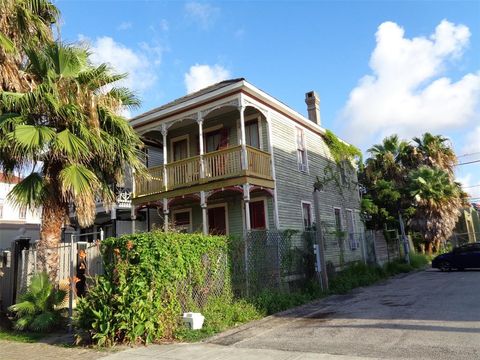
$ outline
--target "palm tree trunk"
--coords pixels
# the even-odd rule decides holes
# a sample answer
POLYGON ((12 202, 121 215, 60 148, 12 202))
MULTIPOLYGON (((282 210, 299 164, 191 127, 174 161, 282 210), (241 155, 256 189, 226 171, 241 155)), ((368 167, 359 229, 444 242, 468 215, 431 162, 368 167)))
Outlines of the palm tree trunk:
POLYGON ((40 241, 38 245, 38 255, 42 269, 40 270, 47 272, 48 275, 51 282, 56 282, 59 268, 59 264, 58 247, 61 241, 61 235, 62 227, 67 216, 67 208, 61 203, 52 198, 44 204, 42 214, 42 225, 40 235, 40 241))
POLYGON ((426 252, 430 257, 432 254, 432 242, 428 241, 430 242, 427 242, 425 247, 426 251, 426 252))

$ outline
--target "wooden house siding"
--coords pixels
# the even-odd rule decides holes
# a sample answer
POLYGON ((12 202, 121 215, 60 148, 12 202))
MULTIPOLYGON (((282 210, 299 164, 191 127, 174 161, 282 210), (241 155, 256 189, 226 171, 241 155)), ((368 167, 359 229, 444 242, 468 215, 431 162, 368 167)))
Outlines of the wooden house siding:
MULTIPOLYGON (((321 179, 331 175, 324 169, 332 169, 339 179, 340 188, 335 181, 328 182, 321 194, 321 217, 322 227, 326 233, 333 233, 335 221, 334 212, 334 207, 341 208, 343 231, 347 228, 346 210, 351 209, 354 213, 356 227, 355 232, 363 233, 363 224, 359 216, 360 203, 357 187, 357 180, 355 171, 351 171, 348 175, 348 185, 342 185, 337 165, 333 160, 329 150, 322 137, 278 114, 272 114, 272 143, 273 147, 279 219, 279 228, 284 229, 290 229, 303 230, 302 201, 313 203, 313 186, 317 176, 321 179), (298 171, 296 133, 296 128, 300 128, 304 131, 308 168, 307 172, 298 171)), ((327 234, 327 260, 331 261, 338 266, 340 262, 340 249, 339 242, 333 234, 327 234)), ((343 259, 345 263, 362 259, 362 248, 350 250, 348 239, 344 239, 345 249, 343 259)))

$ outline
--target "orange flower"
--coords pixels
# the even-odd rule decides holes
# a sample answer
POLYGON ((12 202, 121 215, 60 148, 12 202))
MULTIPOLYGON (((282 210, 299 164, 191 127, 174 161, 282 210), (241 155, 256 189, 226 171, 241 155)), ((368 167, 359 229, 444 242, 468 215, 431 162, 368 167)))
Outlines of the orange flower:
POLYGON ((130 251, 133 247, 134 246, 132 241, 130 240, 129 240, 126 245, 127 250, 128 250, 130 251))
POLYGON ((114 248, 114 250, 113 250, 115 254, 115 255, 119 256, 120 254, 120 250, 118 248, 114 248))

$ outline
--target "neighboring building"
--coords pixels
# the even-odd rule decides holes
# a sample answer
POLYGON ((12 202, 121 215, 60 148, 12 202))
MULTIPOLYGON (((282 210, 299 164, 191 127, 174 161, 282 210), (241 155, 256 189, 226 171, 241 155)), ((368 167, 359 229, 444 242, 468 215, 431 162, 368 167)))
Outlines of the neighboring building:
POLYGON ((454 233, 451 240, 455 246, 457 246, 466 243, 471 243, 480 241, 480 218, 479 213, 476 207, 472 203, 472 206, 466 207, 461 210, 461 214, 454 229, 454 233))
MULTIPOLYGON (((136 232, 175 226, 179 231, 239 235, 251 230, 282 229, 307 230, 315 223, 312 190, 316 178, 337 178, 327 183, 322 193, 321 212, 322 227, 328 232, 345 239, 345 262, 360 259, 359 234, 363 234, 363 225, 360 218, 360 202, 356 174, 352 167, 337 167, 322 136, 326 131, 321 126, 318 96, 313 92, 307 93, 308 119, 243 79, 235 79, 221 82, 133 118, 130 123, 146 143, 146 164, 152 177, 150 181, 136 180, 135 185, 132 211, 136 232)), ((336 258, 332 244, 327 242, 327 252, 336 258)))
POLYGON ((29 238, 33 241, 38 240, 39 236, 41 220, 41 211, 38 209, 32 211, 28 210, 24 207, 15 207, 12 203, 7 200, 7 195, 15 185, 21 181, 21 177, 13 176, 7 178, 4 174, 0 173, 0 249, 5 249, 10 248, 12 242, 20 237, 29 238))
POLYGON ((70 240, 70 234, 73 233, 81 236, 76 239, 79 241, 93 241, 99 238, 100 229, 104 230, 104 237, 116 237, 125 234, 132 233, 131 206, 132 191, 131 178, 131 174, 128 181, 122 186, 115 186, 116 202, 111 209, 105 209, 102 202, 97 201, 96 206, 96 216, 94 225, 90 227, 82 229, 75 226, 76 222, 74 213, 71 214, 71 223, 72 227, 67 228, 64 237, 65 242, 70 240))

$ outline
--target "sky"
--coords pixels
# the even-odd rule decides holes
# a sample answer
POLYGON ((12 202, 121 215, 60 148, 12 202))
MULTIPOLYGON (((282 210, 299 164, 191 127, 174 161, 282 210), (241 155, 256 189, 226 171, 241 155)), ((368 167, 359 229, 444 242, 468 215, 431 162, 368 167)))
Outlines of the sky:
MULTIPOLYGON (((62 11, 61 38, 66 42, 82 42, 89 45, 94 63, 108 62, 120 72, 128 72, 129 76, 124 85, 131 87, 142 100, 142 106, 129 114, 135 115, 221 80, 242 77, 306 116, 305 93, 314 89, 320 96, 322 125, 365 151, 384 137, 396 133, 408 140, 427 131, 449 137, 462 164, 480 159, 480 1, 229 1, 115 1, 59 0, 55 3, 62 11)), ((480 202, 480 162, 457 166, 457 176, 474 201, 480 202)))

